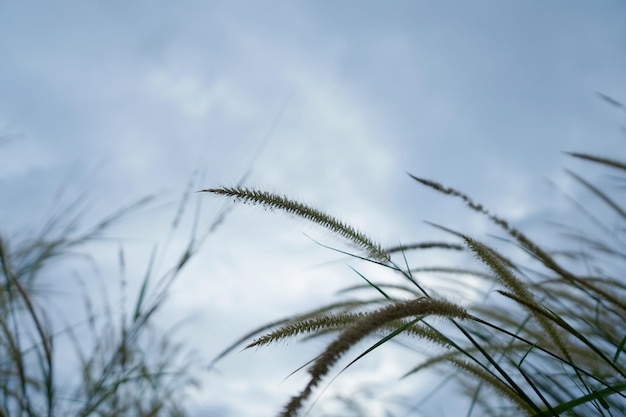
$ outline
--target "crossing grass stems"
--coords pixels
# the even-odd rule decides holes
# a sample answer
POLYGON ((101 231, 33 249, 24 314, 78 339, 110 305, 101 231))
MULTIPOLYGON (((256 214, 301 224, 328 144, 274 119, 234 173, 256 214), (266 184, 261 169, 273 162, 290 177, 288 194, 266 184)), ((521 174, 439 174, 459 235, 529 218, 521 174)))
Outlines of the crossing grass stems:
MULTIPOLYGON (((583 232, 572 227, 567 229, 569 242, 577 244, 578 251, 551 249, 532 239, 505 219, 493 213, 461 191, 418 176, 410 175, 417 183, 444 195, 461 200, 469 209, 489 219, 524 256, 525 261, 496 249, 481 239, 441 226, 433 225, 450 239, 437 242, 416 242, 386 249, 365 233, 323 212, 285 196, 245 187, 209 188, 204 192, 284 212, 314 223, 345 239, 355 249, 348 253, 359 261, 372 263, 391 271, 398 277, 394 284, 356 273, 366 283, 347 289, 344 293, 370 288, 372 296, 366 301, 349 298, 263 326, 227 348, 217 360, 242 343, 248 348, 270 345, 282 340, 321 337, 329 337, 326 347, 308 366, 308 383, 288 401, 279 413, 280 417, 293 417, 303 415, 321 381, 328 378, 334 366, 363 340, 371 340, 371 347, 361 352, 344 369, 387 342, 401 340, 405 344, 429 344, 439 346, 439 352, 408 366, 402 378, 414 378, 429 369, 439 369, 453 378, 459 391, 469 399, 468 415, 493 416, 626 416, 626 359, 624 353, 626 341, 626 285, 622 276, 626 268, 626 208, 617 191, 607 192, 571 171, 570 177, 606 207, 609 213, 602 219, 585 210, 583 214, 593 219, 594 232, 583 232), (471 278, 485 284, 476 286, 484 292, 463 306, 446 298, 419 278, 420 267, 410 266, 410 253, 427 250, 470 253, 483 265, 481 270, 473 270, 461 265, 444 265, 422 269, 471 278), (609 217, 616 219, 613 225, 606 224, 609 217)), ((568 154, 573 158, 610 171, 626 183, 626 162, 591 154, 578 152, 568 154)))

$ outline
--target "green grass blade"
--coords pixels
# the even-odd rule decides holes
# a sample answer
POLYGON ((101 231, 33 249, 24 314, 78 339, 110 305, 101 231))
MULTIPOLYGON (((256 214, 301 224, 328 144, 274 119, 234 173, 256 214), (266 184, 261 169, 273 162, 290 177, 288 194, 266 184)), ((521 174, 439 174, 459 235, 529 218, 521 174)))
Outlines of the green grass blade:
MULTIPOLYGON (((595 391, 591 393, 564 403, 558 405, 553 408, 557 413, 564 413, 573 409, 583 404, 593 401, 600 401, 606 408, 610 405, 605 401, 605 397, 621 392, 626 391, 626 383, 614 385, 603 389, 599 391, 595 391)), ((543 411, 532 416, 534 417, 547 417, 551 415, 551 411, 543 411)))

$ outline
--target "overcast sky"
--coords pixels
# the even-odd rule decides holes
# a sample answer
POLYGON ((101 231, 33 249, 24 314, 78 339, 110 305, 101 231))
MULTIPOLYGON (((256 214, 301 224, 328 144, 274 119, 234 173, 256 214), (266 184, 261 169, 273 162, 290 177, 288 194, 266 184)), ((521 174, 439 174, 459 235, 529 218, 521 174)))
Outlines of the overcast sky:
MULTIPOLYGON (((0 4, 0 133, 7 136, 0 146, 0 229, 4 234, 34 227, 46 218, 60 184, 70 196, 89 189, 92 205, 87 224, 144 195, 157 193, 164 207, 130 219, 113 231, 134 262, 128 269, 140 278, 151 246, 165 238, 176 208, 175 204, 196 169, 203 173, 197 189, 236 184, 249 169, 248 185, 292 195, 350 221, 386 245, 436 236, 422 221, 429 220, 476 234, 484 224, 457 204, 418 186, 405 173, 428 177, 463 190, 502 215, 522 225, 559 212, 565 205, 543 181, 545 176, 568 188, 561 171, 572 164, 561 151, 586 151, 624 157, 624 141, 618 113, 595 96, 598 91, 626 101, 626 4, 622 1, 450 1, 136 1, 104 0, 43 2, 2 0, 0 4)), ((231 341, 258 325, 333 299, 334 291, 359 279, 340 261, 337 254, 320 247, 304 235, 314 235, 333 247, 343 243, 302 221, 252 207, 237 207, 201 250, 194 262, 173 288, 164 322, 169 325, 187 319, 182 335, 208 361, 231 341)), ((248 417, 271 414, 302 385, 297 376, 293 385, 280 381, 316 351, 292 344, 255 352, 233 353, 219 368, 220 374, 204 373, 205 388, 194 394, 193 409, 210 415, 248 417)), ((212 222, 225 201, 199 193, 191 198, 203 200, 202 225, 212 222)), ((379 356, 367 368, 394 378, 402 373, 390 359, 379 356)), ((102 268, 115 268, 116 245, 98 247, 102 268)), ((173 243, 172 252, 188 238, 183 232, 173 243)))

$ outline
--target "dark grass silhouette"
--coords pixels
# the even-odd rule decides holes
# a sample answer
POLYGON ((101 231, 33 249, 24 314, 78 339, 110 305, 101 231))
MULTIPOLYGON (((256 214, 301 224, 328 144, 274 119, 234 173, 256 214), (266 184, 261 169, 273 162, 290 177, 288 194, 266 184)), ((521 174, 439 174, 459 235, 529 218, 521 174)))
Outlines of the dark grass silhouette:
MULTIPOLYGON (((347 289, 345 293, 370 288, 370 300, 356 302, 352 299, 328 305, 263 326, 230 346, 216 361, 244 342, 247 348, 269 345, 285 339, 331 337, 322 352, 307 365, 309 381, 283 408, 279 415, 286 417, 301 415, 321 381, 329 378, 334 365, 362 340, 371 340, 371 346, 358 354, 343 370, 386 342, 401 340, 404 345, 436 344, 441 350, 419 363, 408 364, 403 378, 415 377, 427 369, 438 368, 455 380, 455 386, 471 400, 467 415, 494 416, 611 416, 626 415, 626 282, 623 275, 626 270, 626 207, 620 188, 605 191, 571 170, 568 174, 594 199, 604 205, 609 213, 597 217, 582 203, 575 204, 592 223, 594 231, 584 232, 575 227, 561 227, 566 233, 562 248, 552 248, 533 239, 459 190, 409 174, 418 183, 444 195, 461 200, 469 209, 486 217, 503 233, 513 249, 511 254, 492 248, 480 239, 437 225, 432 225, 454 240, 445 242, 418 242, 386 249, 365 233, 312 207, 284 196, 250 188, 209 188, 204 192, 283 211, 319 225, 342 237, 357 250, 349 256, 390 269, 397 275, 397 283, 378 283, 376 277, 357 275, 367 283, 347 289), (483 293, 467 301, 466 307, 445 298, 418 278, 419 273, 428 271, 444 272, 454 276, 469 277, 483 284, 476 287, 483 293), (453 264, 424 268, 409 264, 410 254, 426 250, 472 253, 482 266, 479 270, 453 264)), ((626 179, 626 162, 590 153, 570 152, 570 157, 588 162, 590 166, 612 171, 623 184, 626 179)))

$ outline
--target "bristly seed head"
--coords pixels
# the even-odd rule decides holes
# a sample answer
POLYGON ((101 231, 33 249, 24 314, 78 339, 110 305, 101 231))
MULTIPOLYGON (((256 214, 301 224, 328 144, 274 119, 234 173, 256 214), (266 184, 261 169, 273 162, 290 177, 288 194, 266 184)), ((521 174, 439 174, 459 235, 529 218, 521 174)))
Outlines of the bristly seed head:
POLYGON ((232 188, 224 187, 201 190, 201 192, 205 192, 232 197, 244 203, 259 204, 271 210, 278 209, 313 222, 336 233, 365 250, 370 258, 387 263, 390 259, 389 254, 382 249, 381 246, 374 242, 365 235, 352 227, 327 214, 301 203, 288 199, 287 197, 262 191, 240 187, 234 187, 232 188))

